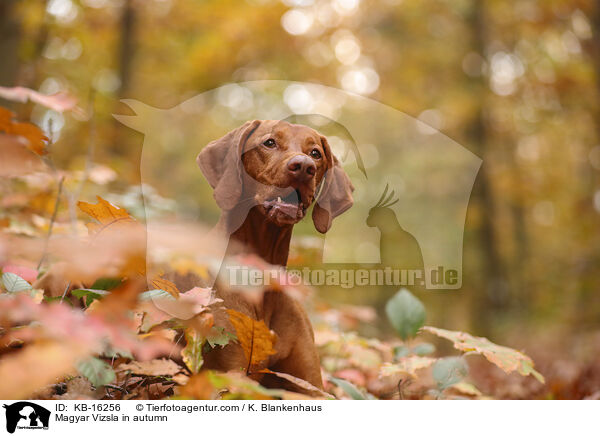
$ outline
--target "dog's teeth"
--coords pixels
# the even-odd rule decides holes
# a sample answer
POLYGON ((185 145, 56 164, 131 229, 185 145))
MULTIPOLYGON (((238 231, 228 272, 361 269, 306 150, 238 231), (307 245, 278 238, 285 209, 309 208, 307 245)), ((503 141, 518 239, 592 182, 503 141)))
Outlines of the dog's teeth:
POLYGON ((277 203, 281 203, 282 202, 281 197, 277 197, 277 203))

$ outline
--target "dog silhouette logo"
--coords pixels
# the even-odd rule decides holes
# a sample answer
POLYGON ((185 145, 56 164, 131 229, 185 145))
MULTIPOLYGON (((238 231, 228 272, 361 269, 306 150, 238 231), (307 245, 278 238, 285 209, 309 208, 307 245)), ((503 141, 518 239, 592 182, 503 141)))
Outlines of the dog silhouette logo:
POLYGON ((51 412, 45 408, 34 403, 23 401, 21 402, 17 402, 10 405, 4 405, 6 417, 6 428, 9 433, 14 433, 16 429, 48 429, 51 412))

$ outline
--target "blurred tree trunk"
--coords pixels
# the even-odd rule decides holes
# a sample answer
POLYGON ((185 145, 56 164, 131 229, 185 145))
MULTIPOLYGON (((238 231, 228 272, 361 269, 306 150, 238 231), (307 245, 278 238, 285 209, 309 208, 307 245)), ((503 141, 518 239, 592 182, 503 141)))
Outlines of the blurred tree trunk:
MULTIPOLYGON (((16 84, 25 87, 38 90, 45 78, 45 61, 43 57, 44 50, 47 44, 50 28, 46 10, 50 0, 40 0, 32 7, 41 8, 41 13, 45 18, 36 33, 33 42, 30 46, 30 49, 22 56, 16 84)), ((30 101, 19 106, 18 117, 22 119, 30 119, 32 111, 35 105, 30 101)))
POLYGON ((593 36, 591 50, 591 58, 594 63, 596 82, 597 96, 595 112, 596 139, 600 146, 600 103, 598 103, 600 100, 600 2, 596 2, 592 19, 592 28, 593 36))
POLYGON ((120 39, 119 66, 120 90, 119 95, 121 98, 126 96, 130 86, 132 60, 135 52, 135 38, 136 12, 133 4, 133 0, 126 0, 123 9, 120 25, 120 39))
POLYGON ((0 86, 14 86, 16 83, 18 67, 19 67, 18 50, 21 37, 21 27, 15 14, 15 7, 18 0, 2 0, 0 3, 0 58, 2 61, 2 66, 0 69, 0 86))
MULTIPOLYGON (((473 194, 473 199, 480 212, 480 219, 478 231, 482 257, 481 283, 474 298, 475 302, 475 318, 477 333, 487 335, 491 330, 495 316, 506 304, 507 296, 507 284, 494 228, 494 220, 496 207, 489 170, 486 160, 489 156, 489 148, 490 136, 486 118, 486 110, 488 87, 485 74, 481 74, 478 85, 480 95, 478 99, 479 104, 470 131, 471 142, 475 145, 475 151, 484 160, 475 184, 473 194)), ((472 31, 472 46, 475 52, 485 59, 486 43, 487 39, 486 30, 485 0, 474 0, 472 4, 472 14, 470 18, 470 23, 472 31)))
MULTIPOLYGON (((118 100, 130 97, 132 73, 137 46, 136 35, 138 15, 136 0, 125 0, 122 9, 119 30, 118 50, 116 54, 120 85, 113 113, 123 113, 123 104, 118 100)), ((111 139, 107 148, 116 156, 132 156, 130 150, 139 149, 140 153, 134 158, 127 159, 128 167, 123 168, 123 171, 129 174, 135 174, 135 179, 140 180, 140 163, 141 155, 140 138, 144 137, 136 133, 114 119, 112 119, 111 139)), ((127 112, 131 113, 131 109, 127 108, 127 112)))

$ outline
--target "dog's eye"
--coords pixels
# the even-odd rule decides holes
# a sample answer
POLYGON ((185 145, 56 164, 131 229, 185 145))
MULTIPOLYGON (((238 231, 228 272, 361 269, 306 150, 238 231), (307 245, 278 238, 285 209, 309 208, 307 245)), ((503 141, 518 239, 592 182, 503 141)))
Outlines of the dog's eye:
POLYGON ((263 142, 263 145, 269 148, 274 148, 276 145, 276 143, 274 139, 270 138, 263 142))
POLYGON ((314 149, 310 152, 310 156, 315 159, 320 159, 322 156, 319 150, 315 149, 314 149))

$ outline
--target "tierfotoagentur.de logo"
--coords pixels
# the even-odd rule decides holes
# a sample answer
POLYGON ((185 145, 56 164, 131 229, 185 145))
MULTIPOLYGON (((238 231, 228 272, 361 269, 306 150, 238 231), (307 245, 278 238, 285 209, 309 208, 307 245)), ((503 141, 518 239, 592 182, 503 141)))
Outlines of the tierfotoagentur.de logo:
POLYGON ((45 408, 34 403, 25 401, 21 401, 8 405, 4 404, 3 407, 5 409, 6 423, 6 431, 11 434, 15 432, 15 430, 31 430, 40 429, 47 430, 49 427, 49 423, 51 412, 45 408))

